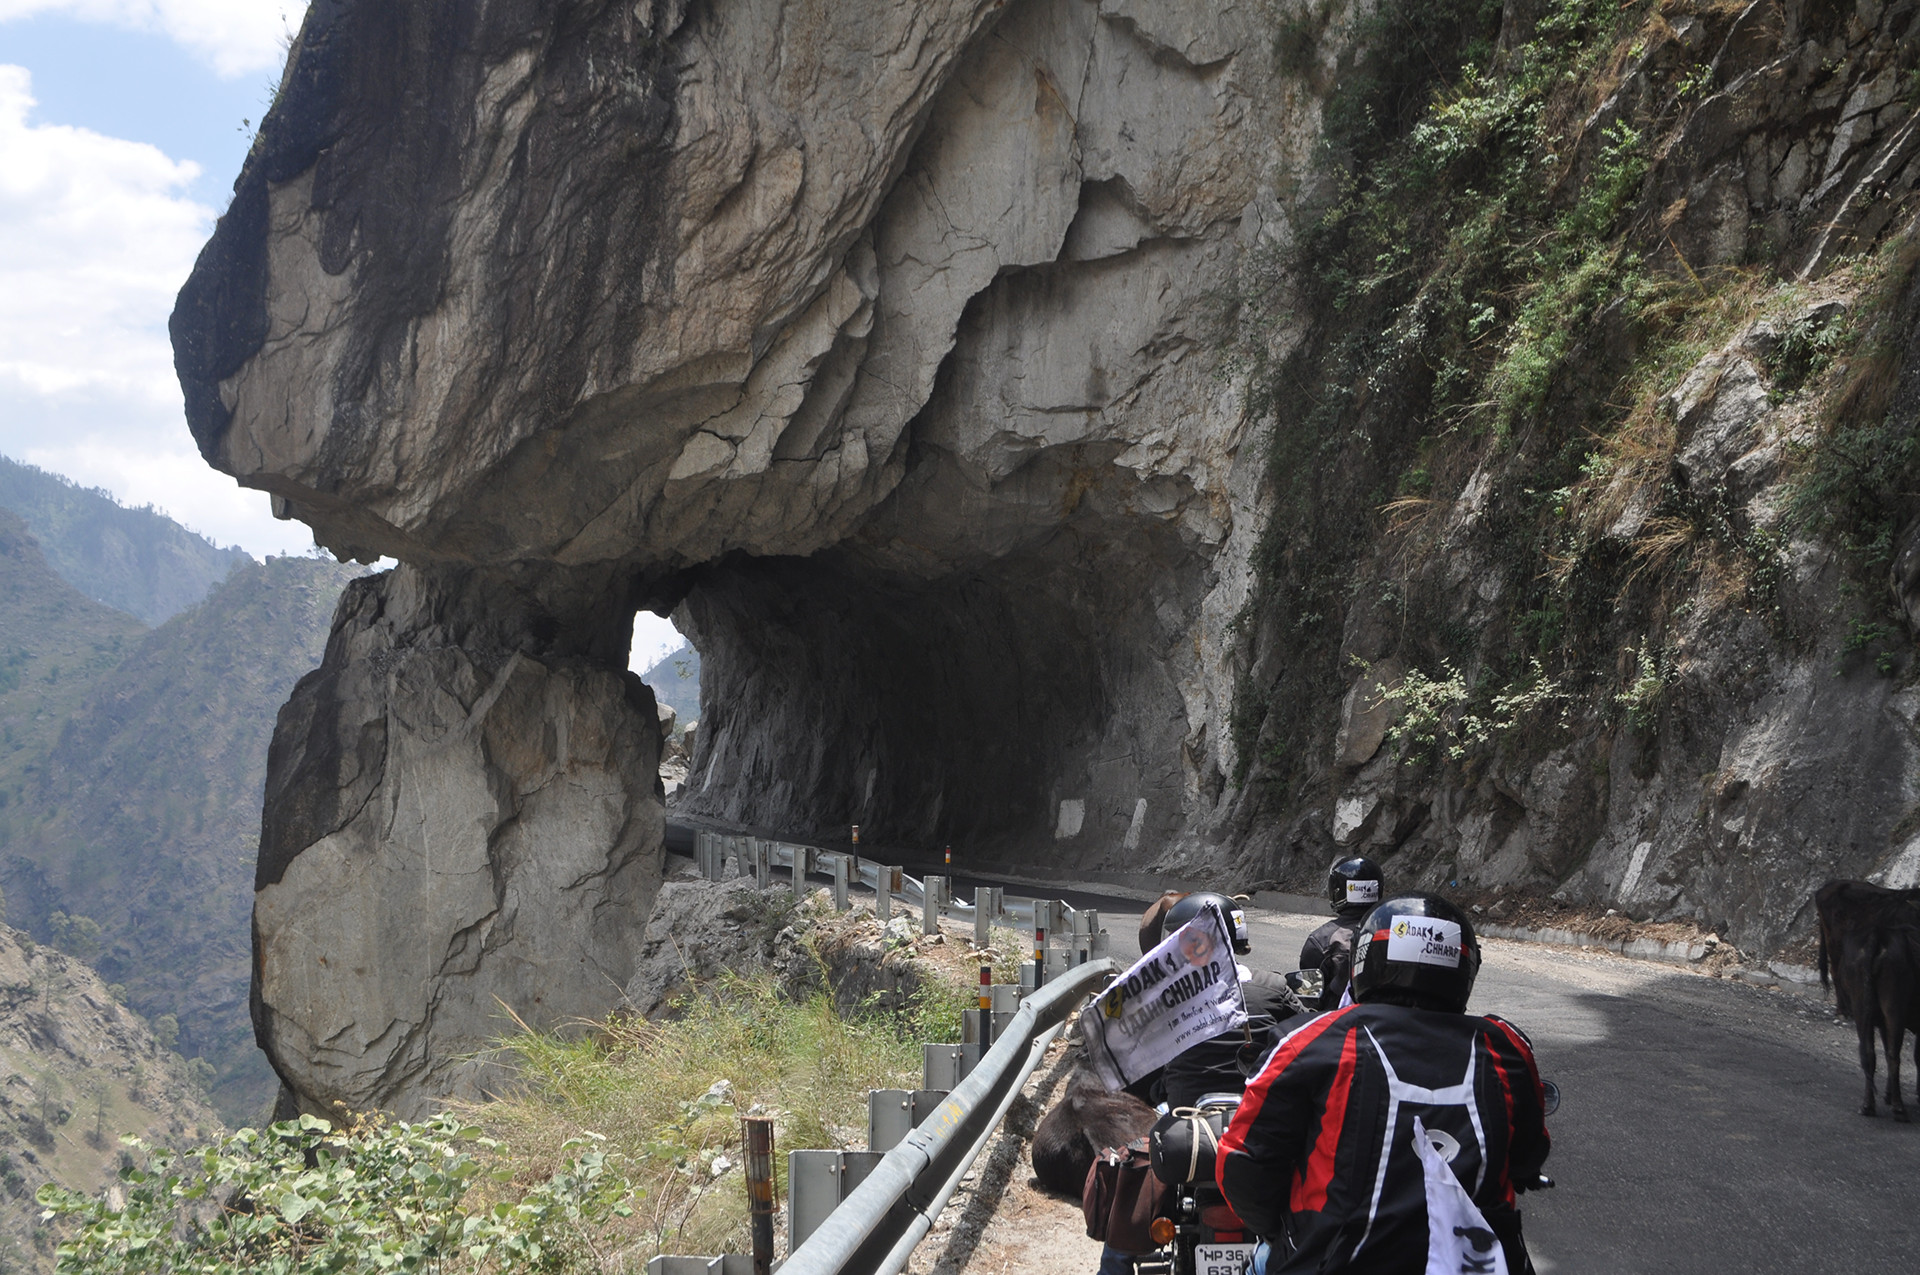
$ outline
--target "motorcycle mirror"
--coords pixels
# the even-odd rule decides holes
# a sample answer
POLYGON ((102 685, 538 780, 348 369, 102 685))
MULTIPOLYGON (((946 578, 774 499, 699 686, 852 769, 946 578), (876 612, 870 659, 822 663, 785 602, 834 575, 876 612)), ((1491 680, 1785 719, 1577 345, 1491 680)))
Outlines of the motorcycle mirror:
POLYGON ((1544 1100, 1544 1114, 1551 1117, 1557 1110, 1560 1104, 1561 1094, 1559 1086, 1551 1080, 1541 1080, 1544 1100))
POLYGON ((1297 970, 1288 972, 1283 976, 1290 989, 1303 999, 1317 1003, 1323 989, 1323 979, 1320 970, 1297 970))

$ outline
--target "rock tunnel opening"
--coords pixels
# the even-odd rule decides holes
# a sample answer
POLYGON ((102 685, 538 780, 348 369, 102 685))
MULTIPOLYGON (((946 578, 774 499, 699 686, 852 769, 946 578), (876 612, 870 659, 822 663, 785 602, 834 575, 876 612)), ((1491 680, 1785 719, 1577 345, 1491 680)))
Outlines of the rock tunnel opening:
POLYGON ((1011 590, 978 576, 930 583, 876 576, 831 555, 812 559, 739 559, 706 572, 679 611, 703 652, 703 697, 711 707, 703 724, 683 809, 800 834, 843 833, 857 822, 878 842, 996 842, 1044 821, 1056 761, 1087 733, 1103 707, 1096 634, 1067 605, 1036 591, 1011 590))
POLYGON ((1183 777, 1169 762, 1186 727, 1182 702, 1157 659, 1150 580, 1140 579, 1130 602, 1106 587, 1122 581, 1072 576, 1020 555, 931 580, 877 566, 859 550, 842 548, 805 558, 734 556, 698 570, 674 616, 702 653, 702 720, 688 778, 672 809, 793 836, 839 838, 856 822, 868 844, 932 850, 947 843, 994 861, 1045 859, 1082 866, 1138 849, 1150 824, 1162 841, 1180 815, 1183 777))

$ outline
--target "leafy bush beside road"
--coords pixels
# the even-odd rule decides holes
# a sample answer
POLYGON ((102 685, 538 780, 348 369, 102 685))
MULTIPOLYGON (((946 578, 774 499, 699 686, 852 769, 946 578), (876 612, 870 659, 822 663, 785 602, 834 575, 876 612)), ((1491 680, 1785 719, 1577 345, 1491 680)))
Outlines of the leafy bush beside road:
POLYGON ((418 1124, 371 1121, 340 1130, 316 1116, 239 1132, 217 1145, 180 1156, 130 1138, 131 1162, 121 1173, 122 1190, 92 1199, 49 1183, 37 1194, 49 1217, 77 1222, 77 1232, 58 1247, 58 1271, 90 1275, 153 1273, 316 1275, 323 1272, 432 1271, 440 1272, 557 1271, 601 1264, 607 1221, 630 1213, 634 1186, 616 1170, 619 1160, 591 1135, 566 1141, 561 1164, 545 1177, 521 1185, 504 1145, 445 1113, 418 1124))

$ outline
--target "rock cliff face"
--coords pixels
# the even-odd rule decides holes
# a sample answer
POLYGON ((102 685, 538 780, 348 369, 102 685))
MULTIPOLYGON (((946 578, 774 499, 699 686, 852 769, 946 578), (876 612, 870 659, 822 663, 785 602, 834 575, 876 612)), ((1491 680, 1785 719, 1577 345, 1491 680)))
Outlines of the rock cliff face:
POLYGON ((282 1078, 302 1097, 414 1111, 427 1096, 481 1093, 490 1069, 479 1048, 514 1029, 509 1014, 547 1026, 601 1015, 631 974, 644 919, 658 885, 663 826, 657 775, 660 736, 651 693, 613 660, 630 612, 604 578, 526 581, 506 572, 441 571, 429 579, 407 566, 349 586, 321 669, 301 681, 276 725, 255 887, 253 1011, 257 1035, 282 1078))
MULTIPOLYGON (((1383 853, 1408 842, 1415 780, 1353 774, 1380 753, 1391 716, 1335 672, 1300 707, 1317 761, 1281 801, 1250 764, 1245 690, 1338 638, 1276 639, 1254 559, 1278 472, 1259 440, 1305 406, 1249 398, 1239 306, 1300 231, 1299 191, 1327 190, 1321 121, 1331 86, 1366 57, 1364 10, 1112 0, 819 4, 764 0, 388 5, 315 0, 231 205, 180 298, 172 330, 193 432, 210 464, 261 488, 339 554, 406 564, 348 591, 325 661, 283 713, 271 764, 255 917, 257 1027, 277 1070, 304 1102, 410 1107, 479 1081, 466 1056, 497 1031, 495 996, 542 1026, 610 1007, 630 975, 658 879, 657 722, 648 696, 619 671, 632 610, 673 611, 701 649, 703 718, 685 802, 690 810, 802 834, 862 823, 875 842, 952 841, 1075 867, 1157 866, 1282 878, 1320 871, 1325 853, 1393 828, 1383 853), (1304 22, 1315 30, 1304 58, 1283 53, 1304 22)), ((1870 107, 1793 118, 1816 196, 1745 178, 1771 155, 1781 96, 1708 95, 1718 113, 1648 181, 1676 185, 1675 240, 1763 246, 1780 200, 1849 208, 1864 180, 1910 184, 1912 123, 1873 87, 1908 63, 1884 50, 1847 73, 1870 107), (1713 212, 1732 190, 1760 213, 1713 212)), ((1781 79, 1782 28, 1735 24, 1725 83, 1781 79)), ((1888 223, 1867 212, 1817 244, 1788 227, 1796 252, 1868 246, 1888 223)), ((1323 317, 1304 307, 1260 338, 1269 353, 1294 347, 1323 317)), ((1899 45, 1904 9, 1860 9, 1861 39, 1899 45)), ((1584 859, 1529 862, 1510 878, 1558 886, 1584 859)), ((1387 641, 1365 650, 1380 688, 1398 685, 1387 641)), ((1582 851, 1627 826, 1624 814, 1587 820, 1582 851)), ((1459 827, 1495 800, 1458 790, 1459 827)), ((1440 871, 1434 854, 1415 850, 1408 873, 1440 871)), ((1732 433, 1699 463, 1731 464, 1732 433)))

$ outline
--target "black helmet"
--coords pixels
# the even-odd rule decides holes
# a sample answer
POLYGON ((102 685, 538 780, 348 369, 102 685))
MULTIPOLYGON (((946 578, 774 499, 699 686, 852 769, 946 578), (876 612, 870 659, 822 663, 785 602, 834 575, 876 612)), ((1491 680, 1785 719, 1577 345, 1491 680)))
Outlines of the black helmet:
POLYGON ((1382 872, 1377 864, 1365 857, 1351 857, 1335 863, 1329 872, 1327 882, 1328 898, 1337 912, 1356 907, 1371 908, 1379 903, 1384 892, 1382 872))
POLYGON ((1210 905, 1217 908, 1231 930, 1233 951, 1243 956, 1251 951, 1244 911, 1233 899, 1215 892, 1197 892, 1188 894, 1173 905, 1165 916, 1163 933, 1171 933, 1194 919, 1203 907, 1210 905))
POLYGON ((1481 963, 1481 952, 1468 916, 1451 902, 1432 894, 1410 894, 1383 901, 1367 915, 1356 935, 1350 986, 1355 1001, 1384 1000, 1448 1012, 1464 1012, 1481 963))

